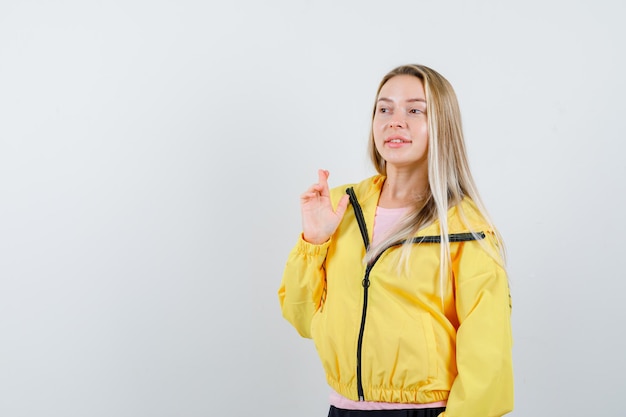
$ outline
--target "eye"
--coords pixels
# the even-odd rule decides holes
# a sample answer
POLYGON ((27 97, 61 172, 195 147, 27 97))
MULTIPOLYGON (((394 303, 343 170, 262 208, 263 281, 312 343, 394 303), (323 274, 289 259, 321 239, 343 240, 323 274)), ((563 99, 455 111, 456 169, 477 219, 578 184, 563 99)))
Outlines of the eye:
POLYGON ((424 112, 420 109, 414 108, 409 110, 409 113, 416 114, 420 114, 424 112))
POLYGON ((387 107, 379 107, 378 109, 378 113, 389 113, 390 111, 391 110, 387 107))

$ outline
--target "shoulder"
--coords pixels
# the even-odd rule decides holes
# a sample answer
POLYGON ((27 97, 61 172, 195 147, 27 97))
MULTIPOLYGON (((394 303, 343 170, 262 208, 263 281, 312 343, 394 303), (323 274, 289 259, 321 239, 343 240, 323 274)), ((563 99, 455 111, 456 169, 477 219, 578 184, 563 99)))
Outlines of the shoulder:
POLYGON ((473 200, 466 196, 463 200, 453 207, 449 209, 448 216, 448 227, 451 233, 476 232, 493 233, 494 230, 492 225, 473 200))
MULTIPOLYGON (((472 199, 465 197, 460 202, 448 209, 447 216, 447 226, 449 234, 474 233, 481 233, 490 234, 494 232, 494 228, 472 199)), ((424 229, 420 230, 420 235, 427 235, 431 234, 436 235, 440 233, 440 223, 438 218, 433 223, 429 224, 424 229)))
POLYGON ((498 232, 487 216, 474 201, 467 197, 450 210, 448 219, 449 225, 449 229, 451 233, 469 233, 474 233, 483 234, 485 238, 480 240, 478 246, 480 247, 479 256, 485 256, 494 260, 499 266, 504 268, 505 260, 503 243, 498 232))

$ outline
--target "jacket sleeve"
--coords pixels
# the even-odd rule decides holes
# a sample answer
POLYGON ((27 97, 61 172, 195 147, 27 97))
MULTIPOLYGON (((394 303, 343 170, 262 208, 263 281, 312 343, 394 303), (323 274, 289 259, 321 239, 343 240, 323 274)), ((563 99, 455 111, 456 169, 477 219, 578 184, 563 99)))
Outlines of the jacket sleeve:
POLYGON ((465 242, 453 260, 453 270, 456 287, 456 304, 459 327, 457 332, 456 347, 457 375, 452 386, 445 412, 439 417, 499 417, 511 411, 513 407, 512 336, 510 320, 511 310, 510 295, 507 275, 501 264, 488 254, 487 250, 495 251, 495 245, 491 235, 487 235, 483 242, 465 242))
POLYGON ((326 285, 324 264, 330 241, 320 245, 316 245, 306 242, 301 235, 299 241, 290 253, 287 260, 278 294, 283 316, 296 328, 300 335, 307 338, 311 337, 310 331, 311 321, 314 314, 320 307, 324 301, 326 285))

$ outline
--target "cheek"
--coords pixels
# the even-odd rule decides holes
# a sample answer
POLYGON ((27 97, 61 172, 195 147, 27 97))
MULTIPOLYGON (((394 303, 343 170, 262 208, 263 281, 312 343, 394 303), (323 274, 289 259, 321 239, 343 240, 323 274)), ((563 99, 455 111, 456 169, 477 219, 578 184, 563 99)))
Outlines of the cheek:
POLYGON ((377 120, 375 119, 372 124, 372 130, 374 134, 375 139, 377 140, 382 137, 386 126, 386 122, 385 121, 377 120))
POLYGON ((380 129, 377 129, 374 125, 372 129, 374 146, 379 153, 381 153, 383 147, 384 137, 380 129))
POLYGON ((419 136, 426 138, 427 141, 428 139, 428 125, 426 122, 422 122, 415 125, 413 131, 419 134, 419 136))

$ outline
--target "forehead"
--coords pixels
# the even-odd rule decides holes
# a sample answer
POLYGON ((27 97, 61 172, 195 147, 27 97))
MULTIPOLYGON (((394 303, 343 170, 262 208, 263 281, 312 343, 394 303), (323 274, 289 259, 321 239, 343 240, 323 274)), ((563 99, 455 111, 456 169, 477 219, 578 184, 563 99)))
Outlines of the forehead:
POLYGON ((381 88, 379 94, 379 98, 396 99, 425 99, 425 94, 423 84, 419 78, 411 75, 397 75, 388 80, 381 88))

